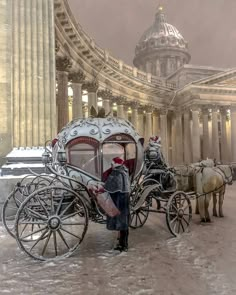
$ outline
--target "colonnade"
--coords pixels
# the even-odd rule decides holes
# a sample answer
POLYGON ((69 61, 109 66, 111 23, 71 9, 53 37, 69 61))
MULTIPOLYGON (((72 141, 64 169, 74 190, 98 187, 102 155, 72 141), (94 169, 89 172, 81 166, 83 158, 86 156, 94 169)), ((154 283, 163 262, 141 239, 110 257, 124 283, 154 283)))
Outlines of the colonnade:
POLYGON ((136 129, 144 138, 146 143, 152 135, 157 135, 161 136, 163 152, 168 162, 173 165, 185 164, 198 161, 207 158, 213 158, 224 163, 236 161, 236 106, 198 105, 192 105, 187 108, 178 108, 175 110, 168 110, 164 108, 159 109, 153 106, 141 104, 136 101, 135 97, 131 100, 126 97, 122 96, 113 95, 112 91, 107 89, 100 89, 97 81, 87 82, 82 71, 70 73, 70 63, 63 60, 64 70, 57 68, 58 89, 57 94, 58 131, 70 120, 80 117, 87 117, 92 106, 97 110, 101 105, 105 109, 105 113, 126 119, 132 122, 136 129), (71 102, 71 111, 69 116, 68 105, 68 82, 73 90, 73 98, 71 102), (85 90, 87 97, 87 103, 83 102, 82 97, 85 90))
POLYGON ((172 124, 171 151, 172 163, 177 165, 185 163, 196 162, 202 159, 211 158, 219 162, 225 163, 236 162, 236 106, 232 105, 193 105, 188 108, 183 109, 179 109, 174 113, 173 113, 171 118, 172 124))

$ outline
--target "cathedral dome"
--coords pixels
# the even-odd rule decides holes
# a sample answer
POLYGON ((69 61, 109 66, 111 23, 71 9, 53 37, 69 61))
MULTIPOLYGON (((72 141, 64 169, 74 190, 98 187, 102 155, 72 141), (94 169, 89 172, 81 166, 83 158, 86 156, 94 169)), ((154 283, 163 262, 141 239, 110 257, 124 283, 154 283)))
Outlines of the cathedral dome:
POLYGON ((165 19, 165 17, 162 6, 161 8, 160 6, 156 14, 155 21, 151 27, 145 31, 145 32, 142 36, 138 44, 136 49, 139 50, 143 48, 143 45, 148 42, 150 43, 153 42, 154 47, 167 47, 165 46, 176 47, 182 49, 187 49, 188 45, 187 43, 177 29, 177 28, 172 25, 167 23, 165 19))
POLYGON ((151 27, 146 30, 139 41, 136 47, 135 52, 134 65, 138 68, 158 76, 167 76, 176 70, 184 64, 188 63, 191 57, 188 52, 188 44, 180 33, 175 26, 167 23, 165 17, 162 6, 160 6, 157 11, 155 16, 155 20, 151 27))

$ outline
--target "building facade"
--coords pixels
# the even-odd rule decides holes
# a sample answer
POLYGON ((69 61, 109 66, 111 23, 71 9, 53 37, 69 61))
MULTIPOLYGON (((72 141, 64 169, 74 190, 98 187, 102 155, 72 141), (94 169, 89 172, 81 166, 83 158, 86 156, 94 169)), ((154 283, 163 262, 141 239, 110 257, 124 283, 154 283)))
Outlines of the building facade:
POLYGON ((4 112, 0 119, 1 127, 0 133, 2 157, 14 147, 27 147, 43 145, 47 139, 52 139, 60 129, 72 119, 87 116, 92 106, 96 109, 103 106, 106 112, 130 120, 139 132, 147 141, 151 135, 161 135, 163 151, 169 163, 175 165, 197 161, 206 157, 213 157, 225 163, 236 162, 236 76, 236 70, 226 70, 188 65, 190 58, 187 43, 176 28, 166 23, 163 10, 159 8, 155 17, 154 25, 146 32, 137 46, 133 67, 126 64, 98 46, 94 40, 87 35, 74 17, 66 0, 48 0, 26 1, 0 0, 1 21, 7 29, 0 32, 1 50, 0 60, 1 64, 1 84, 4 90, 0 93, 1 113, 4 112), (11 48, 8 43, 12 43, 11 48))

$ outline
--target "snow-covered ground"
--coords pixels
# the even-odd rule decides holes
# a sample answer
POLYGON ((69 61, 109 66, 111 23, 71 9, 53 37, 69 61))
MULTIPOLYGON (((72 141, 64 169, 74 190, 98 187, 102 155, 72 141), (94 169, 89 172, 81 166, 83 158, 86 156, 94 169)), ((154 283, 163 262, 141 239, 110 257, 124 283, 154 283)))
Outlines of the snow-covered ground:
POLYGON ((89 223, 89 229, 78 253, 73 256, 62 261, 42 263, 33 260, 19 250, 14 240, 7 235, 2 227, 0 227, 0 294, 23 295, 60 294, 105 295, 115 294, 124 295, 130 294, 135 295, 151 294, 156 295, 236 295, 236 289, 235 273, 236 269, 236 237, 235 233, 236 223, 236 206, 234 192, 236 188, 236 184, 228 188, 224 206, 225 218, 213 218, 212 224, 200 225, 198 216, 194 215, 193 223, 190 232, 177 239, 172 237, 167 229, 164 216, 152 214, 143 228, 130 231, 130 248, 128 252, 117 255, 110 251, 115 241, 114 234, 106 230, 104 225, 89 223))

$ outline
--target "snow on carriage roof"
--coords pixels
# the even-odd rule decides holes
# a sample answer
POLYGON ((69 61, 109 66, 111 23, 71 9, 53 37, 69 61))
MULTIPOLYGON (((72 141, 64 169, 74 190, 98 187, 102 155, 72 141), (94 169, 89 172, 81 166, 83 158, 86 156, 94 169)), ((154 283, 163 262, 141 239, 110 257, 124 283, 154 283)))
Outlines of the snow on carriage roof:
POLYGON ((77 137, 86 136, 90 137, 102 142, 108 138, 112 135, 119 134, 126 134, 132 137, 135 142, 138 142, 142 138, 137 132, 132 124, 127 120, 115 117, 96 118, 90 117, 89 118, 79 119, 74 120, 69 123, 62 129, 58 135, 58 139, 59 137, 65 145, 66 144, 77 137))

